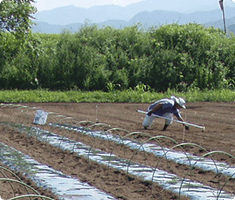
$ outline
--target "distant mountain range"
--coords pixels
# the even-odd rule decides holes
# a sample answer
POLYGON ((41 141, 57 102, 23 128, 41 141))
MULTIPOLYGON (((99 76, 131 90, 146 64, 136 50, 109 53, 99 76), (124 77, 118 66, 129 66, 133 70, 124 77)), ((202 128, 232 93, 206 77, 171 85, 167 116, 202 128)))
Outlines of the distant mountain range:
MULTIPOLYGON (((109 20, 121 20, 128 21, 132 19, 136 15, 141 12, 145 11, 150 12, 158 10, 159 11, 170 11, 182 13, 191 13, 201 11, 207 11, 216 10, 220 11, 219 0, 183 0, 178 1, 174 0, 144 0, 137 3, 131 4, 125 7, 114 5, 96 6, 88 8, 84 8, 78 7, 72 5, 70 6, 60 7, 55 9, 43 11, 36 13, 35 16, 37 20, 49 23, 49 24, 64 25, 75 23, 84 23, 84 20, 88 19, 94 23, 98 23, 103 22, 109 20)), ((231 0, 225 0, 224 3, 226 13, 228 7, 235 8, 235 3, 231 0)), ((54 2, 55 0, 47 0, 48 5, 52 1, 54 2)), ((65 1, 63 0, 57 0, 60 1, 65 1)))
MULTIPOLYGON (((164 3, 159 6, 155 5, 158 0, 153 1, 147 0, 124 7, 112 5, 90 7, 89 9, 72 6, 68 6, 46 11, 43 11, 35 14, 35 21, 36 25, 33 26, 33 32, 50 33, 60 33, 66 29, 72 32, 78 31, 81 26, 86 22, 89 24, 95 24, 100 27, 107 26, 111 26, 115 28, 122 28, 127 26, 131 26, 140 22, 145 27, 156 26, 173 23, 183 24, 190 23, 196 23, 203 24, 207 26, 212 26, 223 29, 224 25, 223 26, 222 12, 216 3, 217 8, 210 10, 205 10, 206 8, 205 3, 200 5, 205 11, 190 12, 186 13, 187 12, 170 11, 164 8, 164 3), (159 7, 164 10, 155 9, 159 7)), ((235 21, 235 4, 231 1, 233 7, 225 7, 226 25, 230 31, 234 31, 235 21)), ((195 4, 194 9, 195 11, 199 6, 199 2, 203 3, 204 2, 209 5, 211 0, 204 1, 200 0, 195 1, 181 0, 185 2, 185 7, 190 4, 195 4)), ((210 8, 214 6, 214 2, 211 7, 210 8)))

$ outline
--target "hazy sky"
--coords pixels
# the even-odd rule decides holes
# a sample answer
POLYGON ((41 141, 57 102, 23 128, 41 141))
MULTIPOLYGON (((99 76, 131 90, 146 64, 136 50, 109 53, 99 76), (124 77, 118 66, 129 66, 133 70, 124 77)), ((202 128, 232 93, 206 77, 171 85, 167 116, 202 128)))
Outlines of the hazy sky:
POLYGON ((110 4, 122 6, 126 6, 130 4, 142 1, 144 0, 36 0, 36 2, 35 6, 37 7, 38 11, 47 10, 68 5, 74 5, 77 7, 81 7, 88 8, 93 6, 110 4))
MULTIPOLYGON (((71 5, 73 5, 77 7, 90 8, 88 7, 103 5, 107 5, 109 4, 122 6, 124 7, 130 4, 135 3, 142 1, 146 1, 144 0, 35 0, 36 3, 34 5, 37 7, 38 11, 46 10, 50 10, 56 8, 71 5)), ((235 0, 225 0, 224 2, 230 1, 235 3, 235 0)), ((219 0, 214 0, 215 2, 219 2, 219 0)), ((179 1, 181 0, 176 0, 176 2, 179 1)), ((2 0, 0 0, 1 3, 2 0)))

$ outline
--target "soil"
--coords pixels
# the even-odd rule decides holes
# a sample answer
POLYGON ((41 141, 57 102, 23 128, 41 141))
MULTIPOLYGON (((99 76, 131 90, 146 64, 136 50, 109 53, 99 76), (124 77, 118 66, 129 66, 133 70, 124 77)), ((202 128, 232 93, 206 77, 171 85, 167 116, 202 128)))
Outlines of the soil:
MULTIPOLYGON (((205 155, 209 152, 213 152, 207 156, 216 160, 225 162, 231 165, 235 165, 235 119, 234 115, 235 111, 235 103, 207 102, 190 102, 186 104, 187 109, 182 109, 181 114, 185 121, 206 127, 203 133, 201 129, 191 126, 190 129, 185 131, 183 125, 175 122, 164 131, 160 131, 163 127, 164 123, 164 119, 155 119, 151 127, 146 130, 141 126, 145 115, 137 112, 137 109, 146 111, 149 104, 117 103, 22 103, 21 105, 32 107, 36 107, 34 111, 38 108, 50 113, 47 121, 51 121, 60 119, 60 123, 78 124, 91 129, 108 130, 115 134, 137 140, 141 142, 148 141, 166 147, 173 148, 176 144, 187 143, 181 148, 175 148, 177 150, 189 152, 199 156, 205 155), (56 114, 72 118, 55 118, 56 114)), ((70 175, 90 184, 110 194, 118 199, 139 200, 146 199, 188 199, 166 190, 154 183, 147 182, 140 179, 125 172, 116 170, 93 162, 69 152, 60 149, 26 136, 24 133, 17 132, 12 129, 3 126, 0 127, 1 133, 1 137, 0 141, 12 146, 40 162, 61 171, 65 174, 70 175)), ((132 159, 132 161, 155 167, 176 174, 181 177, 185 177, 215 188, 222 189, 228 193, 235 194, 235 179, 211 172, 195 168, 191 169, 187 166, 175 163, 166 159, 156 157, 150 153, 142 152, 136 152, 122 145, 85 136, 72 131, 67 131, 45 125, 41 128, 50 130, 56 133, 84 143, 107 152, 111 152, 121 158, 132 159)), ((15 121, 33 126, 32 125, 34 115, 25 108, 6 107, 0 107, 0 120, 15 121)), ((25 192, 19 185, 16 192, 12 190, 12 186, 5 182, 0 182, 0 196, 4 199, 12 198, 15 195, 25 192)), ((23 181, 37 189, 43 195, 56 199, 59 199, 49 191, 38 187, 32 182, 21 174, 16 172, 23 181)), ((12 177, 9 173, 7 176, 12 177)), ((4 176, 0 173, 0 177, 4 176)))

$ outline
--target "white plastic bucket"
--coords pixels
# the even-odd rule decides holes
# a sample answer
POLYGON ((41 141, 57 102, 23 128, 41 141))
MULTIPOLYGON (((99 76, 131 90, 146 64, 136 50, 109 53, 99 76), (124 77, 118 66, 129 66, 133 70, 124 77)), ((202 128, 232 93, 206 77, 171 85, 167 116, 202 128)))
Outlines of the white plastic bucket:
POLYGON ((35 124, 44 125, 46 123, 47 119, 48 113, 42 110, 37 110, 36 114, 35 115, 33 123, 35 124))

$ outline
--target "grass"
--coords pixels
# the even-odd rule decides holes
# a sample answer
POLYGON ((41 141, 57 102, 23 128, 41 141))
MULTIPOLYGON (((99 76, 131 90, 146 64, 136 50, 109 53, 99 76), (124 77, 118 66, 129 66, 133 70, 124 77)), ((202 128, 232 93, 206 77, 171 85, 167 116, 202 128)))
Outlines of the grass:
POLYGON ((173 95, 185 98, 187 102, 203 102, 207 101, 230 102, 234 102, 235 98, 235 91, 226 89, 220 90, 210 90, 204 91, 194 90, 187 92, 180 92, 169 90, 163 93, 149 92, 143 91, 142 89, 138 90, 134 90, 130 89, 122 91, 115 90, 110 92, 96 91, 93 92, 76 90, 66 91, 53 91, 43 90, 0 90, 0 102, 5 103, 13 103, 36 102, 91 102, 119 102, 142 103, 150 103, 156 100, 167 97, 168 98, 173 95))

